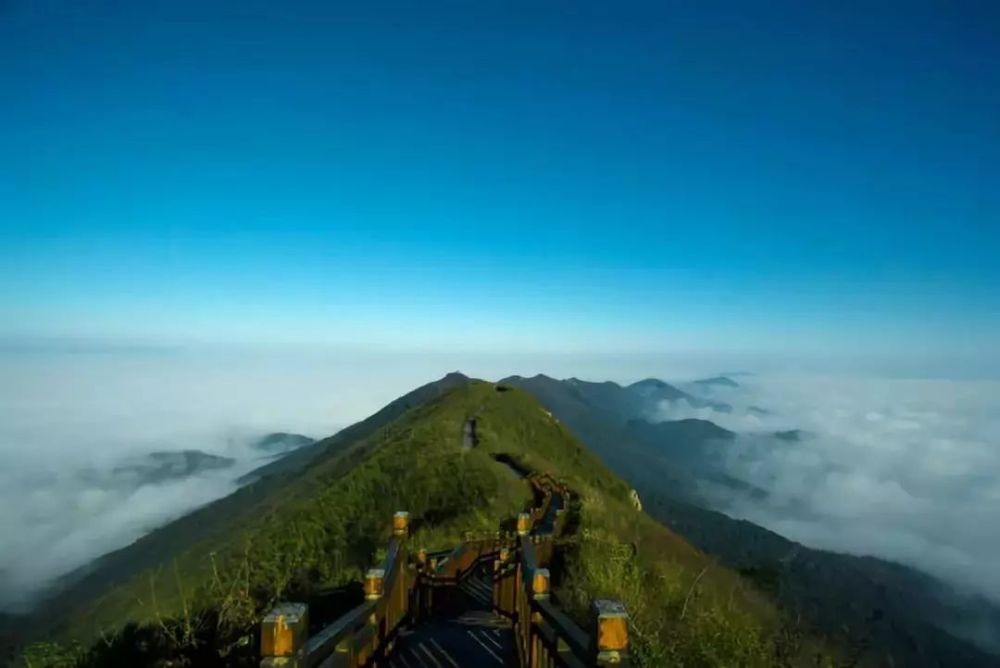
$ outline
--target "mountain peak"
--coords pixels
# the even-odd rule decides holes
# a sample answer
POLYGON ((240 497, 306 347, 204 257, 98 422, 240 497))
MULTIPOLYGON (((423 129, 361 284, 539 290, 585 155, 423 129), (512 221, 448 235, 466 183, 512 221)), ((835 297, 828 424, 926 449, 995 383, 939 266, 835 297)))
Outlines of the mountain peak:
POLYGON ((517 386, 522 383, 557 383, 562 382, 544 374, 539 373, 529 377, 516 374, 505 377, 497 381, 498 384, 505 384, 517 386))
POLYGON ((652 422, 641 419, 628 420, 628 424, 630 428, 639 430, 655 439, 665 438, 669 439, 678 438, 686 440, 704 441, 715 439, 731 439, 735 437, 735 433, 720 426, 711 421, 697 418, 686 418, 685 419, 657 422, 652 422))
POLYGON ((662 380, 651 377, 635 382, 628 386, 630 388, 641 388, 646 387, 658 389, 662 389, 669 386, 669 384, 662 380))
POLYGON ((690 384, 703 387, 724 387, 735 388, 739 387, 739 383, 726 376, 716 376, 714 377, 696 380, 690 384))

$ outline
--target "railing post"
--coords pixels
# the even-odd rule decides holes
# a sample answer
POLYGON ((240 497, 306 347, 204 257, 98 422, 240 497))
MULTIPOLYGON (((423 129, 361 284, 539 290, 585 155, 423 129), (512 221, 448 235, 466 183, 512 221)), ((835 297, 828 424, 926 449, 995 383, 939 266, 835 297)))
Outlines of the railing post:
POLYGON ((494 610, 502 611, 504 609, 503 602, 503 594, 504 580, 502 577, 502 573, 507 556, 507 548, 500 548, 496 559, 494 560, 493 569, 492 603, 494 610))
POLYGON ((594 638, 596 646, 596 661, 598 666, 615 665, 627 662, 629 641, 628 634, 628 613, 623 603, 617 600, 609 599, 595 599, 592 604, 595 620, 594 638))
POLYGON ((308 631, 308 606, 303 603, 284 603, 277 605, 261 622, 261 668, 304 668, 304 652, 308 631))
POLYGON ((415 558, 416 562, 414 586, 413 590, 412 607, 411 611, 415 622, 419 622, 425 616, 426 598, 425 590, 428 589, 426 571, 428 563, 427 551, 423 547, 418 550, 415 558))
MULTIPOLYGON (((529 668, 534 668, 544 665, 545 650, 538 636, 538 626, 542 620, 541 615, 534 611, 530 615, 529 629, 529 668)), ((549 598, 550 588, 550 571, 546 568, 535 568, 531 576, 531 591, 533 600, 544 600, 549 598)))
POLYGON ((365 576, 364 588, 365 598, 368 600, 378 599, 382 596, 384 583, 385 571, 383 568, 369 568, 365 576))
MULTIPOLYGON (((372 637, 368 644, 364 645, 362 656, 365 661, 372 659, 382 645, 385 635, 386 611, 384 607, 381 617, 377 607, 369 617, 368 622, 372 633, 372 637)), ((370 568, 366 571, 363 589, 366 600, 371 601, 381 599, 384 593, 385 568, 370 568)))
POLYGON ((534 599, 548 599, 550 591, 550 571, 546 568, 538 568, 534 570, 532 578, 532 593, 534 599))
POLYGON ((393 535, 401 539, 408 537, 409 517, 409 512, 405 511, 398 511, 394 513, 393 520, 393 535))
POLYGON ((493 600, 494 608, 503 614, 513 616, 515 612, 516 586, 516 575, 512 561, 511 563, 512 550, 505 546, 500 548, 497 559, 494 564, 493 587, 493 600))
MULTIPOLYGON (((394 590, 388 593, 390 600, 386 610, 386 620, 390 625, 394 626, 410 612, 411 590, 410 584, 407 580, 409 576, 409 564, 408 553, 405 548, 408 542, 410 513, 406 511, 395 511, 392 520, 392 527, 393 535, 397 542, 397 556, 396 563, 391 566, 395 569, 394 590)), ((366 598, 367 596, 367 580, 366 582, 366 598)))
POLYGON ((531 514, 523 512, 518 515, 517 524, 517 534, 520 536, 527 535, 531 529, 531 514))

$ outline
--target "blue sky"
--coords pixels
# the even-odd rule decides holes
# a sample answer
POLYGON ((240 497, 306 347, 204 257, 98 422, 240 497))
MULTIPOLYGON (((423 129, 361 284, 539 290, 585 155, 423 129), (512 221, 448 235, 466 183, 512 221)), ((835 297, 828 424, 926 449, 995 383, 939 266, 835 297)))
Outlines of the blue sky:
POLYGON ((0 2, 0 336, 10 340, 92 339, 105 341, 320 344, 406 349, 753 352, 776 354, 953 356, 1000 365, 992 345, 1000 336, 1000 10, 996 3, 668 3, 490 3, 39 2, 0 2))

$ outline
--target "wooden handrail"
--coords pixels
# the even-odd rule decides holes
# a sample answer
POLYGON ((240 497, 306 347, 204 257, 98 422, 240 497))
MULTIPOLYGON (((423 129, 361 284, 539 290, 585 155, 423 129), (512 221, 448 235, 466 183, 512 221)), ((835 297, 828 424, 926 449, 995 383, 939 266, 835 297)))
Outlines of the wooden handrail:
POLYGON ((477 539, 471 536, 450 551, 428 552, 422 550, 411 558, 407 545, 409 514, 401 511, 393 516, 393 532, 383 564, 367 572, 364 585, 366 600, 308 639, 308 606, 298 603, 278 605, 263 621, 261 635, 262 668, 357 668, 379 664, 390 654, 399 629, 404 623, 416 623, 448 597, 435 592, 453 590, 465 579, 485 565, 493 565, 493 610, 512 619, 519 662, 523 668, 554 666, 577 668, 611 665, 628 667, 628 619, 623 606, 615 601, 595 601, 593 633, 587 633, 557 606, 552 598, 548 567, 555 548, 555 540, 564 530, 570 490, 548 475, 531 474, 527 477, 540 502, 519 518, 518 535, 501 533, 477 539))
MULTIPOLYGON (((508 552, 498 559, 494 569, 494 607, 513 619, 519 662, 524 668, 536 668, 540 666, 561 666, 572 668, 608 665, 629 666, 628 643, 628 619, 624 607, 618 601, 594 601, 594 633, 588 634, 557 606, 551 598, 551 584, 547 567, 551 558, 554 540, 563 531, 565 518, 559 515, 552 528, 541 534, 521 535, 517 556, 508 552)), ((555 486, 554 481, 539 479, 537 484, 547 486, 545 513, 536 516, 536 524, 547 514, 550 503, 559 498, 560 508, 565 508, 565 488, 555 486)))
POLYGON ((353 609, 309 639, 306 645, 306 659, 305 666, 310 667, 318 665, 325 658, 333 654, 346 638, 354 636, 365 626, 376 609, 376 601, 366 601, 365 603, 353 609))
POLYGON ((407 617, 416 580, 406 546, 406 519, 401 526, 399 512, 394 518, 394 536, 390 541, 386 556, 379 567, 368 571, 364 584, 366 601, 340 617, 311 638, 306 639, 306 604, 281 604, 264 619, 261 635, 261 668, 313 668, 321 665, 325 668, 346 668, 366 665, 387 653, 400 625, 407 617), (286 610, 293 610, 297 615, 292 619, 286 610))
POLYGON ((561 651, 567 652, 582 661, 593 651, 591 637, 550 600, 538 599, 533 601, 532 607, 541 617, 540 621, 545 623, 551 630, 559 645, 565 645, 564 649, 560 647, 561 651))

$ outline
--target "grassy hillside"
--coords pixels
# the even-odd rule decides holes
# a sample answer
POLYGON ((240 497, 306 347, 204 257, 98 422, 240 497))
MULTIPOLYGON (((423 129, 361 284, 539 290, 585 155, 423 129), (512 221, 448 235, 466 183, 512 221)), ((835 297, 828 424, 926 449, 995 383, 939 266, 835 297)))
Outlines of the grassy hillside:
POLYGON ((317 454, 306 469, 266 479, 167 527, 98 563, 92 572, 56 597, 46 611, 47 633, 63 646, 36 646, 27 656, 65 654, 65 644, 77 640, 83 648, 79 665, 100 665, 123 660, 139 666, 170 656, 179 665, 253 665, 252 631, 261 614, 278 598, 309 600, 321 612, 324 596, 358 580, 386 542, 391 512, 402 508, 411 511, 414 543, 432 549, 453 546, 465 531, 492 530, 531 502, 527 486, 493 457, 504 453, 531 469, 550 472, 567 482, 579 497, 582 523, 565 547, 556 591, 566 608, 581 617, 592 596, 615 596, 626 600, 636 624, 636 651, 642 665, 659 666, 667 659, 685 665, 774 665, 782 656, 794 660, 810 653, 791 640, 776 609, 735 573, 725 569, 632 506, 629 486, 613 474, 530 395, 520 390, 500 391, 490 383, 450 379, 456 385, 348 443, 317 454), (461 447, 464 423, 476 416, 478 443, 472 450, 461 447))
POLYGON ((408 411, 465 384, 469 379, 461 373, 451 373, 436 381, 423 385, 391 402, 371 416, 342 430, 334 435, 299 448, 289 455, 260 467, 243 476, 239 481, 246 482, 259 480, 266 477, 299 470, 319 457, 336 453, 343 449, 347 448, 398 418, 408 411))
POLYGON ((736 574, 724 568, 642 512, 636 511, 630 498, 631 487, 617 477, 562 424, 525 391, 512 391, 481 420, 481 448, 489 452, 508 454, 534 470, 552 472, 570 485, 581 501, 581 526, 575 537, 564 547, 566 563, 555 590, 561 604, 582 620, 594 597, 614 597, 624 599, 634 619, 635 649, 642 665, 780 665, 785 658, 790 664, 805 658, 817 645, 799 636, 792 643, 777 609, 736 574))
POLYGON ((63 620, 67 609, 71 610, 82 606, 147 569, 162 565, 165 556, 185 552, 211 537, 232 533, 234 528, 256 522, 261 508, 268 508, 284 489, 298 480, 298 474, 315 460, 320 460, 327 469, 339 462, 368 439, 411 409, 464 385, 470 379, 460 374, 455 373, 420 387, 393 401, 371 416, 331 436, 300 448, 285 457, 265 465, 246 477, 257 482, 246 486, 231 495, 192 512, 156 530, 129 546, 111 553, 64 578, 49 601, 42 605, 38 618, 46 622, 44 630, 49 631, 49 620, 63 620))
POLYGON ((700 498, 696 483, 690 471, 669 458, 656 444, 646 442, 638 431, 629 425, 629 421, 642 417, 648 404, 647 399, 641 398, 638 406, 635 391, 647 398, 652 393, 671 393, 672 387, 654 380, 641 381, 627 388, 611 383, 587 383, 572 379, 563 382, 540 374, 530 378, 513 376, 500 382, 528 391, 584 441, 586 445, 618 474, 638 488, 646 483, 668 489, 677 497, 695 501, 700 498))

